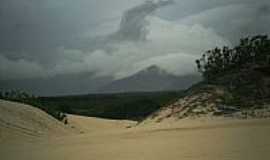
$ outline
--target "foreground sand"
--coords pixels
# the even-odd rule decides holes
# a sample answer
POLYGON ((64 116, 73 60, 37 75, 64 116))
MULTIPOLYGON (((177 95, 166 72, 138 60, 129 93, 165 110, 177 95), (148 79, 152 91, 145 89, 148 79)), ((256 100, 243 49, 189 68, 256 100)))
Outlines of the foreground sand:
POLYGON ((46 137, 35 140, 15 143, 10 143, 0 144, 0 159, 3 160, 270 160, 270 119, 260 120, 242 120, 206 119, 195 120, 189 119, 182 121, 166 121, 156 124, 153 123, 145 124, 130 128, 130 126, 135 126, 135 123, 130 121, 115 121, 69 115, 70 123, 70 127, 78 131, 76 134, 69 134, 62 136, 51 137, 46 137))

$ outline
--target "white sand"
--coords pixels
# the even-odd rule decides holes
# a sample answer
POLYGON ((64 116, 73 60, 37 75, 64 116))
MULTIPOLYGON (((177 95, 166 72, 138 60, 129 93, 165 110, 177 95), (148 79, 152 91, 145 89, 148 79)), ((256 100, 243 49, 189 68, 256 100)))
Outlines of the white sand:
POLYGON ((57 136, 68 135, 74 132, 69 128, 49 115, 39 109, 33 107, 28 105, 12 102, 0 100, 0 141, 3 145, 4 142, 14 142, 28 140, 32 140, 39 139, 43 137, 55 137, 57 136))
MULTIPOLYGON (((48 134, 55 135, 55 137, 47 136, 28 142, 19 141, 16 143, 0 143, 0 159, 7 160, 104 160, 269 160, 270 156, 270 119, 258 120, 243 120, 221 119, 196 119, 198 120, 187 119, 183 121, 176 121, 172 119, 156 124, 151 122, 130 128, 125 127, 134 125, 134 122, 128 121, 124 121, 104 120, 96 118, 89 118, 69 115, 70 125, 75 127, 74 130, 80 131, 76 134, 65 134, 60 138, 59 132, 65 133, 68 129, 60 127, 62 124, 50 121, 42 114, 44 119, 43 123, 49 123, 51 127, 45 127, 48 134)), ((19 124, 20 118, 7 117, 11 111, 3 113, 0 109, 1 120, 3 115, 7 118, 12 119, 12 123, 19 124)), ((26 120, 25 126, 30 126, 38 130, 45 130, 41 127, 35 126, 31 120, 26 120)), ((1 133, 4 135, 10 134, 11 138, 14 131, 1 127, 1 133)), ((21 119, 30 118, 32 114, 28 113, 21 119)), ((21 139, 26 139, 23 135, 21 139)), ((4 107, 2 103, 0 107, 4 107)))

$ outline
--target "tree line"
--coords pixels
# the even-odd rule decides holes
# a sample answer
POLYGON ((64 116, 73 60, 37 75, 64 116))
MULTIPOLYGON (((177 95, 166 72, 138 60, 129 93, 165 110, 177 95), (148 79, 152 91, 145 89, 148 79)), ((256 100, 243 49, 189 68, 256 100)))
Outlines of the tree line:
POLYGON ((249 68, 252 67, 270 65, 270 38, 266 35, 257 35, 257 36, 242 38, 244 39, 240 39, 240 44, 233 48, 225 46, 222 48, 217 47, 213 49, 207 51, 203 54, 201 58, 196 60, 198 70, 202 75, 206 81, 214 80, 221 75, 232 70, 238 70, 245 67, 249 68))

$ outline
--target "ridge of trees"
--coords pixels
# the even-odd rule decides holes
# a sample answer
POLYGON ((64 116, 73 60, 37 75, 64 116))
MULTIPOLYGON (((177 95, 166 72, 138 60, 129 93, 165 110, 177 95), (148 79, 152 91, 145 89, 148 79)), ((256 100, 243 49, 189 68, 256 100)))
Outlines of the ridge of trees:
POLYGON ((206 81, 213 81, 222 74, 226 74, 228 72, 232 70, 239 70, 246 67, 269 66, 270 64, 270 38, 266 35, 256 35, 256 36, 240 39, 240 44, 232 48, 225 46, 222 48, 217 47, 213 49, 207 51, 203 54, 201 58, 196 60, 198 70, 206 81))

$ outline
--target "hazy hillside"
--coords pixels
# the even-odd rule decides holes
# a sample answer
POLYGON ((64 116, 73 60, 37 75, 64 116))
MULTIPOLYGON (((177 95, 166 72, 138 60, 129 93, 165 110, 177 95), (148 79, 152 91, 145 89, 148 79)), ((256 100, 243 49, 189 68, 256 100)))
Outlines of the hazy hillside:
POLYGON ((186 89, 197 82, 201 80, 201 76, 196 75, 176 76, 157 66, 153 65, 128 77, 114 81, 111 83, 102 87, 98 90, 101 92, 124 92, 145 91, 158 91, 177 90, 181 90, 186 89))
POLYGON ((196 75, 176 76, 156 66, 151 66, 135 74, 125 78, 118 80, 113 80, 113 77, 104 77, 97 76, 93 73, 66 74, 43 78, 36 78, 16 80, 0 80, 0 90, 8 90, 13 89, 26 91, 33 94, 43 96, 68 95, 84 94, 93 93, 101 93, 124 92, 157 91, 180 90, 185 89, 197 82, 201 80, 200 76, 196 75))

